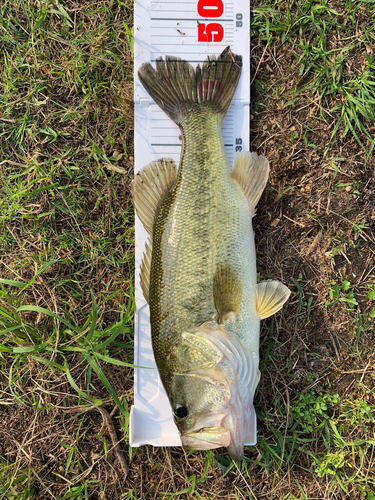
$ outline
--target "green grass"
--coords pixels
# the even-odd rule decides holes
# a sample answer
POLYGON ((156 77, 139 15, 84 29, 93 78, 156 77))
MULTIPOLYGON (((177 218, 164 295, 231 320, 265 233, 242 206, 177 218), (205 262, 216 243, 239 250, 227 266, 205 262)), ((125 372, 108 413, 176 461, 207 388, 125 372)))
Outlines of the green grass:
POLYGON ((63 499, 160 499, 263 498, 278 499, 342 498, 374 500, 374 330, 374 194, 373 186, 375 114, 375 3, 357 0, 282 2, 252 5, 252 148, 270 158, 272 175, 255 221, 260 276, 280 278, 293 290, 287 309, 263 324, 261 335, 261 381, 255 403, 259 425, 257 446, 248 448, 241 464, 234 463, 223 450, 182 453, 181 449, 128 448, 129 409, 132 399, 133 324, 134 304, 134 218, 130 189, 134 163, 132 3, 118 0, 98 2, 4 0, 0 12, 0 497, 12 499, 40 498, 63 499), (117 410, 113 417, 123 452, 131 459, 131 472, 125 482, 99 414, 95 409, 98 405, 117 410))
MULTIPOLYGON (((375 65, 373 57, 373 48, 375 41, 375 23, 374 8, 371 2, 349 2, 345 0, 333 3, 326 1, 322 2, 314 0, 296 2, 292 9, 288 3, 285 8, 277 8, 285 3, 279 1, 275 4, 258 6, 253 9, 253 32, 269 46, 275 41, 281 41, 289 44, 295 58, 296 75, 292 87, 285 95, 285 106, 294 106, 302 102, 300 96, 311 92, 311 98, 320 104, 320 118, 327 122, 334 119, 329 141, 324 151, 324 156, 328 153, 332 140, 338 136, 343 140, 350 131, 365 152, 368 160, 375 144, 374 135, 369 130, 375 121, 375 65), (362 22, 358 23, 359 15, 362 22)), ((306 132, 311 131, 308 125, 305 125, 306 132)))
MULTIPOLYGON (((134 312, 133 278, 134 272, 134 217, 130 194, 133 156, 132 85, 132 61, 128 25, 132 23, 131 4, 92 3, 77 9, 67 2, 26 2, 20 1, 4 1, 0 7, 1 46, 0 105, 0 233, 1 257, 0 308, 1 403, 6 409, 10 400, 29 411, 49 414, 52 421, 62 419, 53 411, 61 406, 81 406, 87 411, 98 405, 115 404, 120 411, 116 420, 126 438, 128 431, 129 411, 126 397, 119 398, 118 387, 114 388, 113 373, 120 374, 132 384, 132 319, 134 312), (55 380, 65 389, 65 397, 54 389, 55 380), (113 173, 113 165, 123 173, 113 173)), ((9 479, 3 493, 8 498, 31 498, 34 483, 52 498, 85 498, 101 488, 98 481, 84 479, 76 485, 67 480, 63 489, 44 482, 43 467, 28 462, 27 455, 8 454, 1 472, 9 479)), ((67 477, 79 462, 85 471, 88 465, 82 461, 70 442, 60 476, 67 477)))
POLYGON ((22 500, 32 499, 36 498, 37 489, 33 485, 35 477, 31 468, 26 467, 22 468, 17 464, 6 463, 2 461, 0 464, 0 492, 3 498, 8 499, 12 498, 22 500))
MULTIPOLYGON (((132 253, 123 250, 133 246, 133 211, 121 177, 108 171, 104 166, 119 163, 131 173, 127 141, 130 137, 132 122, 130 102, 125 107, 120 103, 125 99, 118 87, 132 84, 131 60, 125 62, 115 52, 121 36, 125 36, 124 19, 114 22, 114 13, 107 4, 93 4, 78 15, 74 14, 74 29, 72 33, 73 22, 63 5, 57 2, 53 9, 48 3, 6 2, 1 9, 0 22, 6 33, 2 43, 3 65, 0 88, 1 102, 0 144, 1 160, 0 180, 2 188, 0 204, 1 239, 8 250, 6 254, 17 252, 24 255, 12 260, 13 275, 34 272, 51 260, 59 260, 59 279, 53 284, 57 297, 69 297, 73 307, 91 292, 90 275, 95 275, 99 267, 110 272, 107 282, 107 290, 123 287, 124 276, 132 275, 133 262, 132 253), (18 239, 21 232, 23 240, 21 246, 32 245, 34 252, 22 252, 18 239), (107 113, 108 106, 116 107, 115 112, 107 113), (95 18, 93 26, 86 21, 95 18), (110 75, 117 72, 116 80, 110 75)), ((122 17, 131 21, 131 12, 126 8, 122 8, 122 17)), ((127 42, 123 41, 122 47, 127 48, 127 42)))
MULTIPOLYGON (((272 462, 280 469, 291 463, 298 463, 302 469, 308 464, 319 477, 330 476, 330 489, 334 490, 336 485, 347 494, 354 482, 361 492, 365 493, 373 490, 375 486, 374 478, 364 478, 359 474, 364 461, 375 444, 375 440, 369 432, 370 424, 374 424, 375 418, 372 412, 372 407, 362 399, 355 399, 349 396, 346 400, 341 400, 338 394, 317 394, 313 391, 302 395, 290 403, 290 415, 283 415, 287 428, 286 432, 280 432, 274 425, 272 419, 269 425, 274 434, 274 442, 260 439, 258 445, 263 465, 269 472, 272 462), (311 453, 311 444, 317 449, 321 443, 321 451, 317 453, 311 453), (361 439, 350 439, 348 436, 361 433, 361 439)), ((281 404, 278 409, 283 412, 281 404)))

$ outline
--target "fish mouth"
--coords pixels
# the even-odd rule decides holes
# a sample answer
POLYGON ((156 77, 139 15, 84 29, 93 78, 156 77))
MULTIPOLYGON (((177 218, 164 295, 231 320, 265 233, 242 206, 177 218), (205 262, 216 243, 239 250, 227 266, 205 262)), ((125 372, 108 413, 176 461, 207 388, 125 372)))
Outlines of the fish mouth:
POLYGON ((222 427, 206 427, 194 432, 187 434, 181 436, 181 439, 183 447, 188 450, 194 449, 197 450, 204 450, 213 449, 221 447, 229 447, 231 440, 231 434, 226 428, 222 427))

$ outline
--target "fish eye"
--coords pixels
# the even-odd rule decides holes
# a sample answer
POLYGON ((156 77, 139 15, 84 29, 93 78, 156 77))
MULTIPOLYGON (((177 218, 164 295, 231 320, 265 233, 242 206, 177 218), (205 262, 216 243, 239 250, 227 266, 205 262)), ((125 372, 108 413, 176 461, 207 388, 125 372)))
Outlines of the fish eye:
POLYGON ((177 418, 183 418, 187 417, 188 413, 188 409, 184 406, 180 405, 177 405, 175 408, 174 412, 177 418))

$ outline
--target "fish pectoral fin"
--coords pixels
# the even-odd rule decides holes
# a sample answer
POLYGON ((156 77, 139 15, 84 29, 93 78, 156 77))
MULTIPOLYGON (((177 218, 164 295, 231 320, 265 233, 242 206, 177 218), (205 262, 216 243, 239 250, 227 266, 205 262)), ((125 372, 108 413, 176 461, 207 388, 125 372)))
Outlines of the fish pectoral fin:
POLYGON ((251 153, 247 151, 243 151, 236 154, 233 165, 231 176, 239 184, 254 215, 255 213, 255 208, 267 183, 269 172, 269 163, 266 157, 259 156, 255 153, 251 153))
POLYGON ((140 267, 140 285, 145 299, 148 304, 149 302, 149 293, 150 275, 151 263, 152 245, 152 241, 153 240, 149 239, 148 243, 146 243, 142 261, 140 267))
POLYGON ((240 279, 232 266, 226 263, 220 263, 216 269, 213 280, 213 288, 214 302, 218 315, 218 322, 221 324, 233 314, 237 315, 239 312, 243 290, 243 286, 240 279))
POLYGON ((289 297, 291 292, 288 287, 287 287, 278 281, 269 280, 264 282, 260 283, 255 286, 256 296, 256 308, 259 315, 260 319, 264 319, 274 314, 280 310, 289 297))
POLYGON ((147 165, 136 174, 133 183, 133 201, 138 215, 149 235, 151 235, 153 229, 155 214, 161 202, 167 193, 175 186, 177 179, 177 169, 173 159, 162 158, 147 165))

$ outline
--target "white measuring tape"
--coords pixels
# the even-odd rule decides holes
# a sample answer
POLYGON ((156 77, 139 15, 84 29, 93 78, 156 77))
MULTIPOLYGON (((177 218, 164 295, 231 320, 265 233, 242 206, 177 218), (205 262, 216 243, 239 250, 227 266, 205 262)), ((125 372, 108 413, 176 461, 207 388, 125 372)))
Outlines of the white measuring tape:
MULTIPOLYGON (((154 63, 157 57, 171 55, 187 60, 194 66, 205 61, 208 55, 218 55, 229 45, 232 52, 243 57, 243 65, 241 78, 228 112, 223 122, 222 133, 229 164, 231 166, 236 152, 249 149, 250 60, 250 2, 218 0, 168 0, 157 2, 150 0, 136 0, 135 5, 134 34, 135 43, 134 52, 135 74, 134 78, 135 122, 135 168, 136 172, 152 161, 162 158, 171 158, 179 165, 182 143, 179 129, 151 99, 138 80, 138 70, 144 62, 154 63)), ((177 428, 174 423, 171 406, 160 380, 152 350, 149 308, 143 296, 139 282, 139 269, 148 236, 141 222, 136 216, 136 280, 135 355, 134 364, 152 369, 134 369, 134 402, 130 415, 130 445, 136 447, 146 443, 156 446, 180 446, 181 442, 177 428)), ((246 444, 253 445, 256 441, 256 420, 254 410, 251 436, 247 436, 246 444)))

